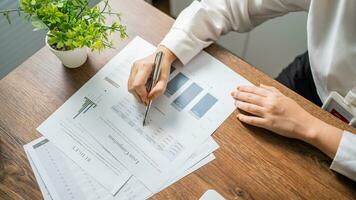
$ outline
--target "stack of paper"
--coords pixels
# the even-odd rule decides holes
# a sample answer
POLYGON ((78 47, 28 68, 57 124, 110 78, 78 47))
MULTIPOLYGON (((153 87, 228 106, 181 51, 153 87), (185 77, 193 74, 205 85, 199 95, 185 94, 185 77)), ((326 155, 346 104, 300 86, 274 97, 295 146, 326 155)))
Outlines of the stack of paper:
POLYGON ((142 39, 137 37, 129 44, 42 124, 38 129, 45 137, 28 144, 25 148, 45 194, 49 194, 54 199, 145 199, 167 187, 184 176, 194 171, 214 158, 213 152, 218 146, 210 136, 216 129, 235 109, 233 102, 229 94, 236 86, 250 84, 249 82, 203 51, 185 67, 176 62, 172 67, 170 79, 165 93, 153 103, 149 116, 148 126, 142 127, 143 114, 145 107, 137 103, 133 96, 127 92, 127 81, 133 61, 155 52, 155 47, 142 39))
MULTIPOLYGON (((65 200, 69 199, 82 200, 87 199, 87 200, 118 199, 123 200, 130 199, 146 199, 151 195, 146 189, 142 187, 138 180, 131 179, 125 184, 125 188, 116 195, 115 196, 111 194, 93 178, 66 156, 47 139, 45 137, 41 137, 24 146, 27 155, 45 200, 50 199, 61 199, 65 200)), ((218 145, 211 139, 206 145, 201 147, 200 151, 193 155, 176 175, 165 187, 167 187, 180 179, 211 161, 215 158, 211 152, 217 149, 218 145)))

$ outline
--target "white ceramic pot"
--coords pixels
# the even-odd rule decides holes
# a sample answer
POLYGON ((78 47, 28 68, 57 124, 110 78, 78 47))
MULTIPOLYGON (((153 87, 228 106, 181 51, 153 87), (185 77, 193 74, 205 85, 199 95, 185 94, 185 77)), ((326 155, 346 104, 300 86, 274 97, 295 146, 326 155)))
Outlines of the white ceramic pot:
POLYGON ((63 65, 69 68, 75 68, 79 67, 84 64, 87 59, 87 48, 78 48, 73 50, 63 51, 56 50, 51 47, 48 43, 48 37, 46 34, 45 43, 46 41, 46 46, 59 58, 63 65))

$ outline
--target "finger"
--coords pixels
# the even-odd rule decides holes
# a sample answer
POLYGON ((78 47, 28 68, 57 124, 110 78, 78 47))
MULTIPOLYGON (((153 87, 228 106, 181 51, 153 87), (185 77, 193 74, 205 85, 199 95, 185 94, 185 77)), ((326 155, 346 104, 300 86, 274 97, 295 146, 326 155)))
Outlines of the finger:
POLYGON ((134 86, 140 86, 144 85, 145 86, 147 81, 149 78, 153 69, 153 64, 145 64, 141 66, 136 67, 138 68, 135 77, 134 82, 134 86))
POLYGON ((267 120, 266 119, 254 116, 250 116, 239 113, 237 116, 238 119, 243 122, 247 124, 263 128, 265 128, 267 124, 267 120))
POLYGON ((135 93, 137 92, 134 92, 132 93, 135 98, 139 103, 143 104, 145 102, 142 102, 141 98, 135 93))
POLYGON ((137 68, 139 65, 139 63, 138 62, 134 62, 132 65, 131 69, 130 70, 130 74, 136 74, 137 70, 137 68))
POLYGON ((252 104, 241 101, 235 101, 235 106, 239 109, 254 115, 262 117, 266 114, 265 113, 264 108, 257 105, 252 104))
POLYGON ((265 97, 271 94, 272 93, 271 91, 264 88, 259 87, 255 86, 238 86, 237 89, 242 92, 246 92, 255 94, 260 96, 265 97))
POLYGON ((246 102, 257 105, 262 106, 263 106, 264 100, 264 98, 258 95, 252 93, 242 92, 236 90, 231 93, 232 97, 236 100, 238 100, 246 102))
POLYGON ((280 91, 274 87, 265 85, 264 84, 260 84, 260 87, 268 90, 273 92, 277 92, 280 93, 280 91))
POLYGON ((169 77, 170 72, 171 68, 171 65, 168 63, 163 63, 161 69, 161 73, 159 79, 159 80, 155 86, 152 89, 149 93, 148 96, 149 99, 154 99, 163 94, 166 88, 169 77))
POLYGON ((151 73, 152 67, 151 65, 146 65, 144 66, 143 66, 138 70, 134 80, 133 83, 133 87, 136 93, 140 98, 142 102, 147 103, 148 99, 147 98, 148 92, 147 94, 146 84, 149 77, 151 73))
POLYGON ((164 93, 167 83, 166 81, 161 80, 159 81, 158 81, 156 85, 152 89, 148 95, 148 99, 151 99, 152 100, 158 97, 159 96, 160 96, 164 93))
POLYGON ((128 89, 129 92, 132 93, 134 92, 133 82, 134 80, 135 75, 136 77, 137 71, 137 66, 135 66, 135 64, 131 67, 131 71, 129 76, 127 85, 128 89))
POLYGON ((140 100, 140 102, 144 103, 145 104, 149 103, 148 102, 147 95, 147 91, 145 86, 138 86, 140 87, 135 87, 135 95, 137 95, 140 100))

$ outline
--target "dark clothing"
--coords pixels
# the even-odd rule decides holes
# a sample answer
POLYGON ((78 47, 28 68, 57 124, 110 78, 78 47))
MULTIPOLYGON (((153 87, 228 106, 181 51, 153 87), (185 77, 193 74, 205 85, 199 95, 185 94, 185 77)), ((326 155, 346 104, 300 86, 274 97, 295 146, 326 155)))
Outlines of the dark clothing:
POLYGON ((317 93, 310 66, 308 52, 304 52, 306 53, 300 55, 295 58, 293 62, 289 64, 286 68, 283 69, 277 77, 276 80, 281 83, 315 104, 321 107, 322 106, 322 102, 319 97, 317 93))

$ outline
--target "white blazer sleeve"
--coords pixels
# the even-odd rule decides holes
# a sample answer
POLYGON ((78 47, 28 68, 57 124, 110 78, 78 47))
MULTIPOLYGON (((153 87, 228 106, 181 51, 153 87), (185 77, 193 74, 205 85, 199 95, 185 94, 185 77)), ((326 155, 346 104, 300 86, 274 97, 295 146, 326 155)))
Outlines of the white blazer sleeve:
POLYGON ((337 152, 333 161, 330 168, 335 171, 346 176, 355 181, 356 181, 356 135, 346 131, 344 131, 343 135, 340 142, 337 152))
POLYGON ((168 34, 166 35, 161 44, 169 48, 178 58, 183 64, 185 64, 190 61, 193 57, 203 49, 218 39, 222 35, 230 31, 245 32, 249 31, 266 20, 283 15, 289 12, 296 11, 307 10, 309 7, 309 0, 203 0, 199 2, 195 0, 191 5, 181 12, 168 34))

